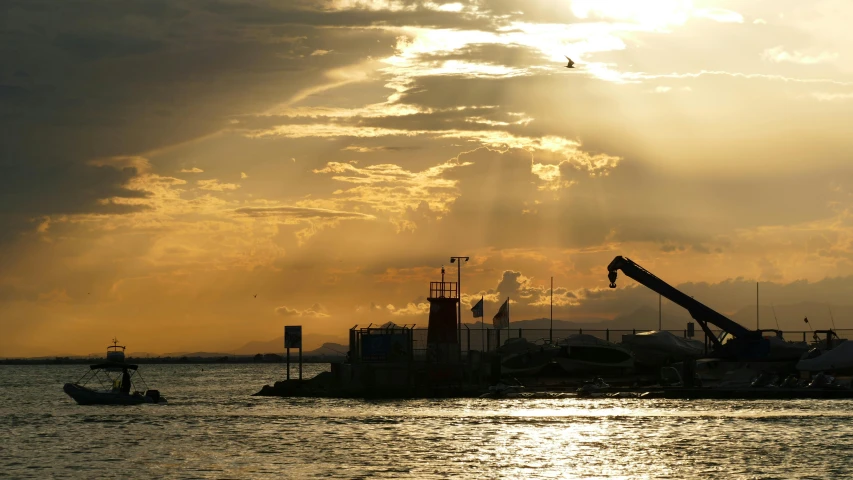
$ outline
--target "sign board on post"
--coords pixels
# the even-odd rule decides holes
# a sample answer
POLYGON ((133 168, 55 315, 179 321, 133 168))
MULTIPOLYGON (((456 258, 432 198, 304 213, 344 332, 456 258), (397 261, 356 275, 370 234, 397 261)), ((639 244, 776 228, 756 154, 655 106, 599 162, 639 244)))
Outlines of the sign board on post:
POLYGON ((302 335, 301 326, 285 326, 284 336, 285 348, 302 348, 302 335))
POLYGON ((290 380, 290 348, 299 348, 299 380, 302 380, 302 335, 301 326, 285 326, 284 335, 284 345, 286 350, 287 368, 286 380, 290 380))

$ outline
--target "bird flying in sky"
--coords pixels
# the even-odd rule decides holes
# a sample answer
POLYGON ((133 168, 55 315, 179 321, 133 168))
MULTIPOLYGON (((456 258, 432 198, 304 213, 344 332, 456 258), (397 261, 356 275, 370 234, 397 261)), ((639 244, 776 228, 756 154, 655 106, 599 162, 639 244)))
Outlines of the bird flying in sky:
POLYGON ((254 293, 253 298, 256 298, 257 296, 257 294, 255 294, 254 293))
POLYGON ((566 66, 566 68, 574 68, 574 65, 576 63, 567 56, 566 57, 568 62, 566 66))

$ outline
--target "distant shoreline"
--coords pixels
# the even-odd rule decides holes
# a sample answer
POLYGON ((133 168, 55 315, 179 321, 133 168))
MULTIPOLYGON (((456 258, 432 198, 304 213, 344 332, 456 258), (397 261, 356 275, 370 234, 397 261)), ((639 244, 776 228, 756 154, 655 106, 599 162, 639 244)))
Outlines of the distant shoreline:
MULTIPOLYGON (((262 356, 254 355, 225 356, 217 357, 144 357, 137 358, 131 357, 126 357, 126 363, 133 364, 257 364, 284 364, 287 360, 282 356, 271 354, 267 354, 262 356)), ((61 357, 52 359, 48 358, 29 359, 25 358, 14 358, 0 359, 0 365, 84 365, 95 364, 104 362, 105 358, 76 358, 61 357)), ((303 356, 302 364, 317 363, 333 363, 345 361, 345 356, 303 356)), ((299 359, 297 355, 291 355, 290 364, 298 364, 299 359)))

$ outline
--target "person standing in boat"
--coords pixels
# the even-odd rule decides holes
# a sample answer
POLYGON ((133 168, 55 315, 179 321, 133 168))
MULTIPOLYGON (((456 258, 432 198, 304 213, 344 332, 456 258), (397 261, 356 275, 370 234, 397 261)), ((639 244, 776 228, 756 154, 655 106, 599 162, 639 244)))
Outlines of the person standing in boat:
POLYGON ((128 394, 130 393, 131 383, 130 379, 130 375, 127 368, 123 368, 122 378, 120 388, 121 393, 128 394))

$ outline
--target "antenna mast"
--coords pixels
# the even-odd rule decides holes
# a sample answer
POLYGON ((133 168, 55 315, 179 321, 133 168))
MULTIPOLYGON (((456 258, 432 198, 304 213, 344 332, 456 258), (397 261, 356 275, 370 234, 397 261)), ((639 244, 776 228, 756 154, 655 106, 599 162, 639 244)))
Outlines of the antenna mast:
POLYGON ((835 323, 834 325, 834 320, 833 316, 831 312, 831 308, 828 306, 830 316, 832 324, 833 330, 836 330, 835 323))
POLYGON ((550 318, 549 339, 549 343, 553 343, 553 276, 551 277, 550 306, 550 318))
POLYGON ((775 308, 771 303, 771 308, 773 313, 775 322, 776 322, 777 330, 781 330, 779 326, 778 319, 776 316, 775 312, 775 308))

